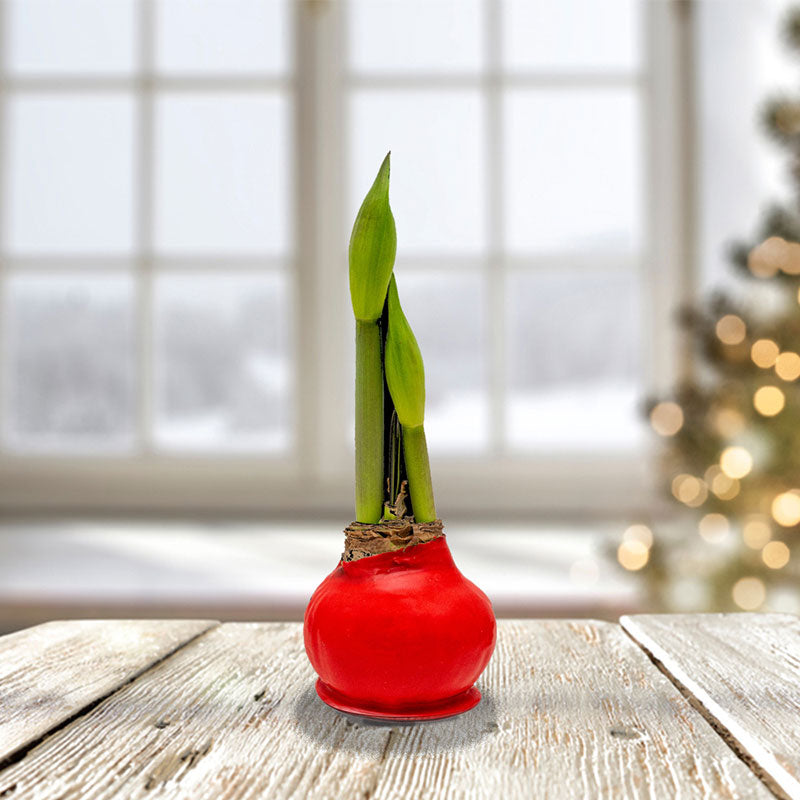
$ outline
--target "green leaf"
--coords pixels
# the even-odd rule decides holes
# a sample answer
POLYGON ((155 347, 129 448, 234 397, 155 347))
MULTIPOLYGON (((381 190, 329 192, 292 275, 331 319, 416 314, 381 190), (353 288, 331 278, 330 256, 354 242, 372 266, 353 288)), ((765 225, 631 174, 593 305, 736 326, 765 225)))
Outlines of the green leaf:
POLYGON ((396 227, 389 203, 390 153, 385 157, 374 182, 363 202, 354 223, 349 246, 349 273, 351 298, 355 319, 362 321, 376 321, 381 315, 396 255, 396 227))
POLYGON ((385 373, 388 386, 399 420, 403 426, 417 427, 424 423, 425 390, 424 365, 418 344, 411 328, 401 308, 395 278, 391 276, 388 293, 388 327, 385 346, 385 373))

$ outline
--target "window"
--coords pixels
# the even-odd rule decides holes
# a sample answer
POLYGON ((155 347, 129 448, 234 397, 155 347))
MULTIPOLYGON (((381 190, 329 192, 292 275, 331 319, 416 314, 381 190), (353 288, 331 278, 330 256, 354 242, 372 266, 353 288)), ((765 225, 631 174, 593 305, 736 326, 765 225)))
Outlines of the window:
POLYGON ((393 201, 399 228, 398 286, 409 295, 408 309, 423 346, 429 377, 429 438, 434 449, 494 454, 634 449, 641 443, 636 407, 639 394, 641 287, 637 268, 643 254, 642 201, 640 6, 631 0, 562 3, 521 1, 408 3, 355 0, 348 4, 350 217, 387 142, 396 150, 393 201))
POLYGON ((2 502, 173 507, 347 508, 350 498, 352 351, 345 247, 354 213, 386 150, 393 149, 392 201, 398 225, 398 285, 425 355, 428 380, 427 430, 445 503, 481 506, 487 496, 529 502, 554 470, 577 481, 611 460, 625 471, 644 451, 637 406, 645 388, 643 343, 650 337, 643 284, 652 236, 646 212, 653 202, 645 140, 653 101, 652 60, 643 35, 649 5, 635 0, 536 2, 525 0, 359 0, 291 3, 286 0, 11 0, 0 8, 6 44, 2 72, 0 156, 4 165, 0 221, 2 402, 0 472, 8 478, 2 502))

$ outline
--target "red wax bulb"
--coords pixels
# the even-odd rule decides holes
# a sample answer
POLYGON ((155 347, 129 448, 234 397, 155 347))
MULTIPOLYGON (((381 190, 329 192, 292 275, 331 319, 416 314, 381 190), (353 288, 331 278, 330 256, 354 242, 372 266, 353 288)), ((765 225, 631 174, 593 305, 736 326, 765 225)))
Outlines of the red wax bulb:
POLYGON ((317 692, 326 703, 343 712, 386 719, 408 720, 441 718, 466 711, 480 701, 480 692, 473 685, 487 665, 495 647, 496 625, 490 601, 480 589, 465 578, 456 567, 444 535, 429 542, 340 564, 315 591, 306 610, 304 624, 305 648, 318 677, 317 692))

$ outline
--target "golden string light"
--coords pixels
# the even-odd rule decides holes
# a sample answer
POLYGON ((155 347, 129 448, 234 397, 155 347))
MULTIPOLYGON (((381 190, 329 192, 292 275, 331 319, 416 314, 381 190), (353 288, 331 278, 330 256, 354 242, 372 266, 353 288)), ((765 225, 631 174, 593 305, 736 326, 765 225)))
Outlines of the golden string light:
POLYGON ((715 496, 722 500, 730 500, 734 498, 739 494, 740 488, 740 484, 738 480, 730 477, 721 472, 716 475, 710 485, 711 489, 715 496))
POLYGON ((676 499, 690 507, 697 507, 703 504, 707 498, 708 490, 706 482, 694 476, 687 474, 680 474, 672 480, 672 492, 676 499))
POLYGON ((710 485, 718 475, 722 474, 721 470, 718 464, 713 464, 708 467, 704 473, 703 478, 708 485, 710 485))
POLYGON ((746 326, 743 320, 736 315, 728 314, 719 319, 716 325, 716 335, 724 344, 731 345, 735 345, 740 343, 745 339, 746 333, 746 326))
POLYGON ((693 481, 698 480, 686 473, 681 473, 674 477, 671 483, 671 490, 674 497, 678 500, 684 503, 684 497, 689 496, 690 493, 688 489, 684 492, 683 485, 688 481, 693 481))
POLYGON ((748 267, 752 274, 758 277, 767 278, 776 275, 780 269, 779 265, 783 259, 786 241, 779 237, 770 237, 748 252, 748 267))
POLYGON ((748 576, 739 579, 732 588, 732 596, 735 603, 744 610, 752 611, 758 609, 764 602, 766 598, 766 590, 763 581, 756 577, 748 576))
POLYGON ((762 386, 754 393, 753 402, 755 409, 764 416, 771 417, 776 415, 782 411, 785 405, 785 396, 783 392, 780 388, 773 386, 762 386))
POLYGON ((634 540, 627 541, 623 540, 618 547, 617 556, 620 565, 627 570, 632 571, 636 571, 642 569, 647 563, 649 559, 649 548, 645 546, 642 542, 634 540))
POLYGON ((800 377, 800 355, 794 352, 788 351, 778 355, 774 365, 776 374, 782 379, 786 381, 793 381, 800 377))
POLYGON ((714 409, 711 414, 711 424, 719 435, 727 438, 731 438, 735 436, 743 430, 746 424, 745 418, 737 409, 727 408, 722 408, 714 409))
POLYGON ((775 569, 780 569, 788 564, 790 557, 790 551, 788 546, 782 541, 771 541, 765 545, 761 553, 763 562, 768 568, 775 569))
POLYGON ((684 415, 682 409, 677 403, 670 401, 663 401, 654 406, 650 414, 650 421, 653 428, 658 434, 665 437, 674 435, 682 428, 684 421, 684 415))
POLYGON ((758 367, 765 368, 769 368, 773 366, 780 352, 778 345, 773 341, 769 339, 759 339, 751 346, 751 357, 753 361, 758 367))
POLYGON ((717 513, 710 513, 703 516, 699 522, 698 529, 700 536, 706 541, 710 543, 718 543, 724 540, 730 532, 730 525, 728 520, 724 515, 717 513))
POLYGON ((643 524, 635 524, 628 527, 623 534, 623 541, 637 541, 648 548, 652 547, 653 541, 653 534, 650 528, 643 524))
POLYGON ((751 455, 748 450, 740 446, 730 446, 723 450, 720 457, 720 466, 723 472, 730 478, 741 479, 750 473, 753 465, 753 460, 751 455))
POLYGON ((743 540, 746 546, 752 549, 759 550, 771 539, 772 533, 770 525, 764 520, 755 518, 746 521, 742 529, 743 540))
POLYGON ((788 244, 787 253, 788 256, 781 265, 781 269, 785 274, 792 275, 800 275, 800 244, 792 242, 788 244))
POLYGON ((771 512, 774 519, 778 524, 784 527, 791 527, 800 523, 800 493, 796 490, 792 490, 777 495, 773 500, 771 507, 771 512))

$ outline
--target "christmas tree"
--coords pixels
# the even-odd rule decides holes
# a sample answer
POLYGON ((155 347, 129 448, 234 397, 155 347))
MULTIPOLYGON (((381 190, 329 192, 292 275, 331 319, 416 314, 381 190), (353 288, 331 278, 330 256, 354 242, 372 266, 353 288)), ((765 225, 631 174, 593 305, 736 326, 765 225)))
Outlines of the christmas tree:
MULTIPOLYGON (((665 490, 675 502, 694 512, 691 527, 683 514, 679 522, 658 526, 655 536, 646 525, 634 525, 626 531, 616 554, 623 567, 644 573, 656 607, 666 610, 800 610, 800 272, 800 209, 796 198, 791 204, 770 206, 753 240, 731 248, 731 264, 739 279, 723 291, 716 291, 703 306, 681 311, 680 316, 696 352, 692 377, 676 388, 670 397, 658 398, 646 404, 651 427, 665 440, 663 462, 665 490)), ((762 119, 769 136, 788 153, 792 181, 800 198, 800 98, 780 97, 767 102, 762 119)), ((790 49, 800 58, 800 9, 790 12, 783 32, 790 49)))

